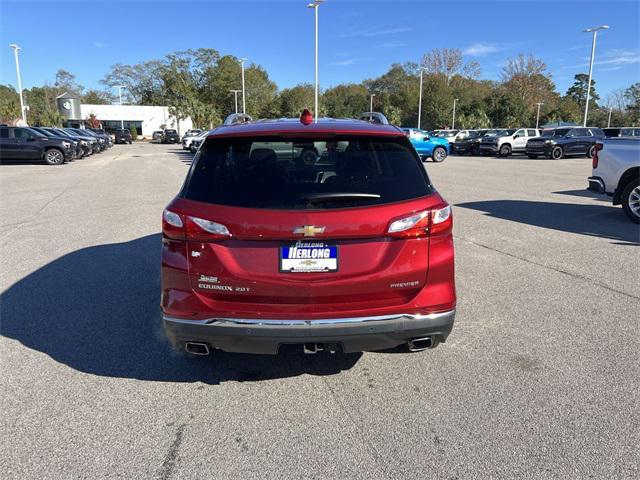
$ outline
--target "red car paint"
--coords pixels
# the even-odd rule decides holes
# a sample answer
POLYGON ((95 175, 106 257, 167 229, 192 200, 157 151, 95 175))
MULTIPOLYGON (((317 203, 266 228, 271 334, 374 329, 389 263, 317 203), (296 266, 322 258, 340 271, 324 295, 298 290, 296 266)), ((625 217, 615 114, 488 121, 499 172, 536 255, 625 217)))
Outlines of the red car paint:
MULTIPOLYGON (((185 321, 216 318, 313 320, 391 315, 399 313, 426 315, 455 310, 454 253, 451 215, 442 223, 436 224, 431 213, 447 209, 449 204, 433 189, 427 196, 387 204, 313 210, 249 208, 214 204, 177 197, 169 203, 165 212, 183 226, 175 228, 166 217, 163 223, 162 259, 162 295, 161 306, 164 316, 185 321), (296 273, 279 272, 279 246, 282 242, 300 240, 335 242, 339 250, 339 270, 334 272, 296 273), (426 211, 416 226, 404 232, 388 233, 393 221, 426 211), (229 235, 207 232, 198 226, 200 219, 225 226, 229 235), (302 226, 323 226, 325 230, 310 239, 293 231, 302 226)), ((391 138, 406 142, 405 132, 389 125, 375 125, 360 121, 322 120, 308 125, 295 121, 275 121, 220 127, 208 136, 205 143, 227 138, 293 137, 310 139, 335 135, 351 135, 391 138)))

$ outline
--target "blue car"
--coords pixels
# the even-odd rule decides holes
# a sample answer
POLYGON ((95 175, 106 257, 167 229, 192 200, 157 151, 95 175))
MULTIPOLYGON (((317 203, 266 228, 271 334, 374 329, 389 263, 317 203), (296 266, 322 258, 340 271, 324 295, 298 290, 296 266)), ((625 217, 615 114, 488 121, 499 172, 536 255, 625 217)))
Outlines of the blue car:
POLYGON ((430 156, 434 162, 443 162, 450 152, 450 146, 448 140, 444 138, 433 137, 429 135, 429 132, 423 130, 412 128, 403 128, 404 131, 419 155, 424 160, 430 156))

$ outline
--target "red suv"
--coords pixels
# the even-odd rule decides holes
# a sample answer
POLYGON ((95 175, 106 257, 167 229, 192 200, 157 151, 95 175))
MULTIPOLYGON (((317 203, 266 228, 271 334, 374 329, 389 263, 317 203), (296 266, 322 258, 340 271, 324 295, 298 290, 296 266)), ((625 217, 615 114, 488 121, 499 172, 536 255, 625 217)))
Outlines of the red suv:
POLYGON ((412 351, 433 347, 448 337, 454 322, 456 300, 451 208, 435 190, 418 155, 401 129, 359 120, 322 119, 315 123, 291 119, 225 125, 211 132, 198 150, 181 191, 163 212, 162 269, 162 308, 165 333, 172 344, 193 354, 208 354, 212 348, 232 352, 276 354, 281 345, 302 345, 307 354, 322 350, 349 352, 384 349, 405 345, 412 351))

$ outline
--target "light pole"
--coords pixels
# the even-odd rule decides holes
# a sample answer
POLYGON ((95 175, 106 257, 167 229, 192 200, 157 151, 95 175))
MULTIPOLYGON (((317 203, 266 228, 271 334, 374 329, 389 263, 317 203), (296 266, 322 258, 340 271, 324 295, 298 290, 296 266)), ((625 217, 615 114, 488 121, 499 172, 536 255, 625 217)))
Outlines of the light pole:
POLYGON ((370 112, 373 112, 373 98, 377 95, 373 94, 370 94, 370 112))
MULTIPOLYGON (((121 108, 122 106, 122 88, 126 88, 125 87, 121 85, 117 85, 117 87, 119 91, 119 102, 121 108)), ((121 118, 121 129, 124 129, 124 125, 123 118, 121 118)), ((120 109, 121 113, 123 116, 122 109, 120 109)))
POLYGON ((608 120, 607 128, 609 128, 611 123, 612 110, 611 106, 609 109, 608 120))
POLYGON ((238 100, 237 96, 240 91, 241 93, 241 90, 229 90, 234 94, 235 110, 236 115, 238 112, 238 100))
POLYGON ((21 48, 16 44, 12 44, 8 46, 10 46, 14 51, 15 60, 17 76, 18 88, 21 110, 21 117, 26 126, 26 113, 24 104, 23 95, 19 65, 18 52, 21 48))
POLYGON ((541 105, 545 105, 544 104, 543 102, 538 102, 540 103, 536 103, 537 107, 536 125, 536 129, 538 129, 539 124, 539 120, 540 110, 541 105))
POLYGON ((315 79, 314 116, 315 122, 317 122, 318 116, 318 88, 319 90, 318 81, 318 8, 320 4, 323 0, 315 0, 307 5, 308 8, 313 8, 315 12, 315 70, 315 79))
MULTIPOLYGON (((418 123, 417 128, 421 130, 421 121, 422 101, 423 79, 424 68, 421 68, 420 73, 420 77, 419 96, 418 117, 418 123)), ((455 110, 455 105, 454 108, 455 110)))
POLYGON ((245 63, 247 59, 245 58, 240 58, 239 61, 241 65, 241 71, 242 93, 242 110, 243 114, 246 114, 246 103, 245 99, 246 95, 245 90, 245 63))
POLYGON ((592 72, 594 60, 596 43, 597 31, 602 30, 609 29, 609 26, 603 24, 602 26, 586 29, 582 31, 588 33, 593 33, 592 46, 590 62, 587 89, 585 109, 583 124, 583 128, 587 126, 588 107, 590 99, 590 92, 592 76, 592 72))
POLYGON ((455 98, 454 100, 453 107, 453 114, 452 125, 451 129, 454 130, 455 128, 455 118, 456 108, 456 104, 459 99, 455 98))

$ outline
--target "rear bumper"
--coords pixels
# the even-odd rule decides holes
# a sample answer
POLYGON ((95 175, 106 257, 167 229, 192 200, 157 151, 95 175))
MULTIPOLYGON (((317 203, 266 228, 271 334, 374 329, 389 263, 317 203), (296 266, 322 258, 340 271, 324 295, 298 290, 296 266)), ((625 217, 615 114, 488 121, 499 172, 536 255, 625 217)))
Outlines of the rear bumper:
POLYGON ((597 177, 589 177, 588 180, 588 190, 592 192, 600 194, 604 194, 605 192, 605 186, 604 182, 601 178, 597 177))
POLYGON ((489 153, 494 153, 494 154, 498 152, 498 146, 495 144, 481 144, 479 148, 480 152, 489 153))
POLYGON ((256 319, 214 318, 203 320, 190 320, 164 316, 163 321, 165 334, 174 347, 180 348, 186 341, 207 343, 210 347, 229 352, 269 354, 277 354, 280 345, 311 343, 338 343, 344 353, 392 348, 417 337, 436 336, 438 340, 444 342, 453 328, 455 310, 424 315, 416 314, 401 314, 379 316, 310 320, 278 320, 256 319))

